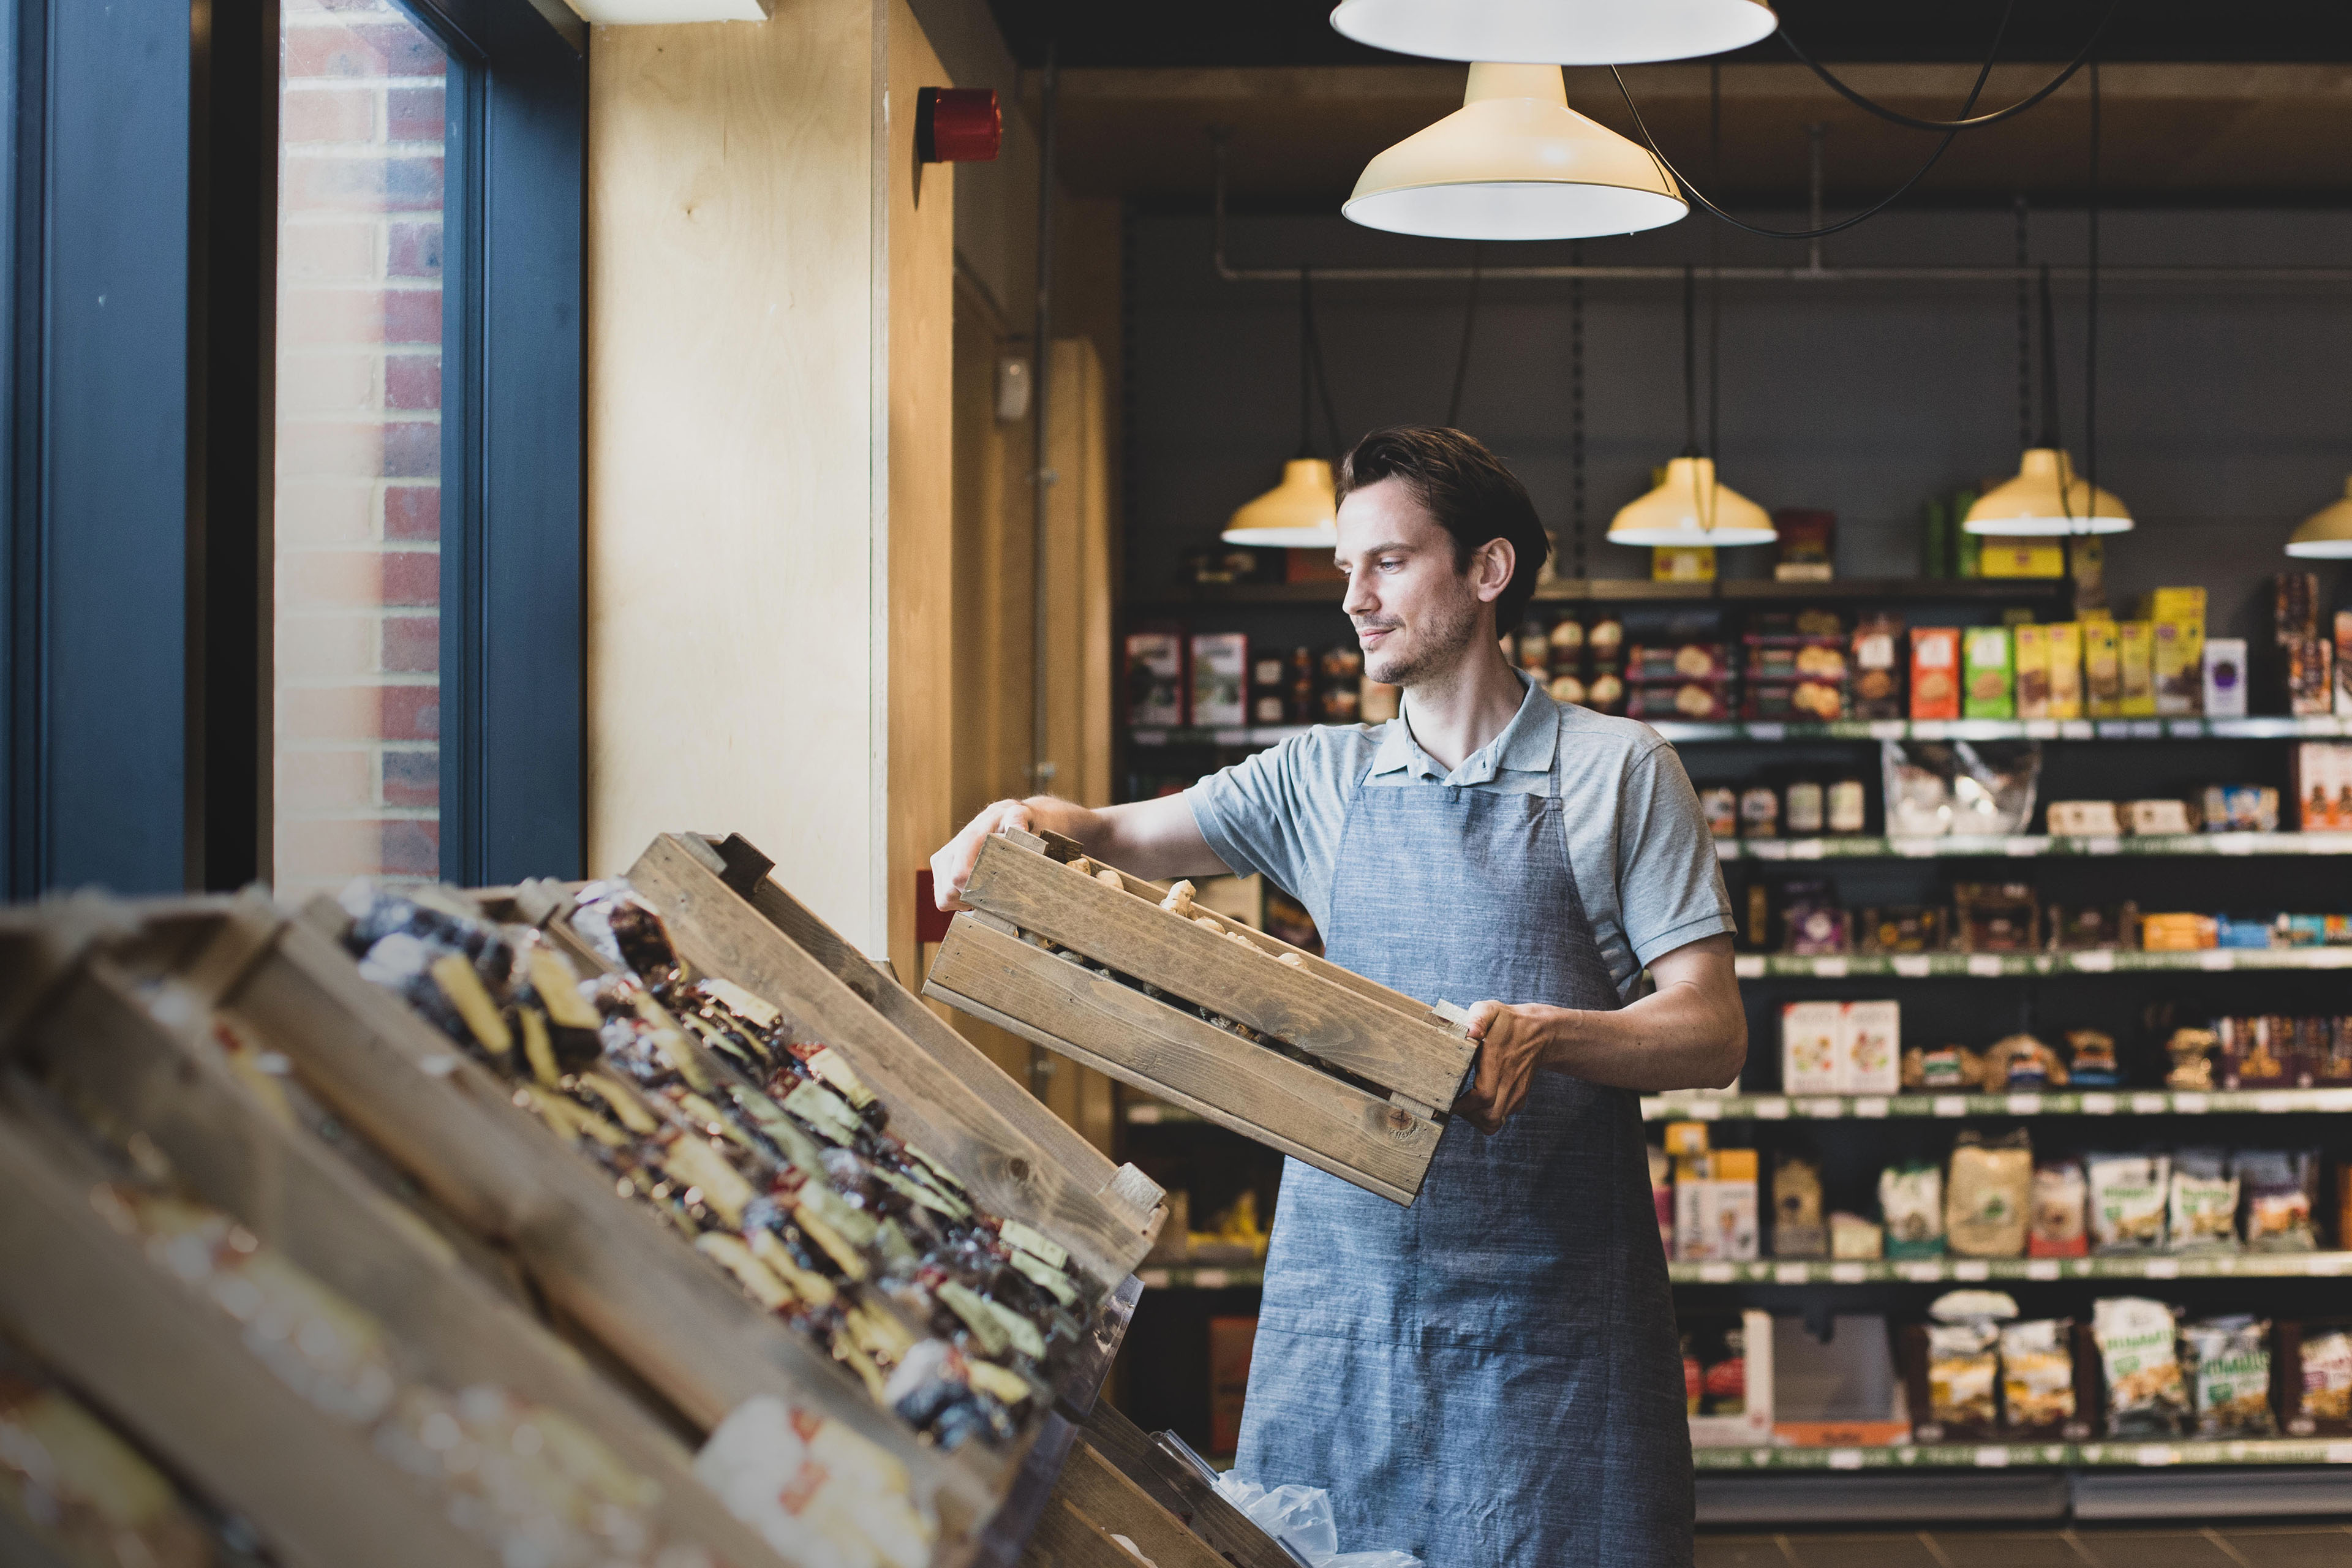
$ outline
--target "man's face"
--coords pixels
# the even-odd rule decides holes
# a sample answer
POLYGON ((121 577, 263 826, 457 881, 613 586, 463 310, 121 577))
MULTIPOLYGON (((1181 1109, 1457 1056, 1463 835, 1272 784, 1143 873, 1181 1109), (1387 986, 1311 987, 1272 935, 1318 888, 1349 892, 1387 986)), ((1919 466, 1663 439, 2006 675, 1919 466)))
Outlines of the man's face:
POLYGON ((1349 581, 1343 606, 1356 627, 1370 679, 1403 687, 1422 683, 1494 647, 1496 635, 1486 607, 1507 586, 1513 568, 1513 547, 1497 538, 1475 552, 1467 572, 1455 571, 1454 541, 1402 480, 1392 478, 1350 492, 1339 507, 1337 562, 1349 581))

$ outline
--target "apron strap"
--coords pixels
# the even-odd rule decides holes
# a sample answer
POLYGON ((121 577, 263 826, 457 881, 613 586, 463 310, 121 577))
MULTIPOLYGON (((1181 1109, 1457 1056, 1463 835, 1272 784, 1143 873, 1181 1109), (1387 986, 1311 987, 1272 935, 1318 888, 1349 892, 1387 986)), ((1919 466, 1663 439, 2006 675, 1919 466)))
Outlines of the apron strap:
POLYGON ((1565 722, 1568 710, 1564 705, 1558 708, 1555 716, 1555 740, 1554 755, 1549 775, 1546 799, 1556 800, 1561 797, 1562 761, 1565 745, 1565 722))

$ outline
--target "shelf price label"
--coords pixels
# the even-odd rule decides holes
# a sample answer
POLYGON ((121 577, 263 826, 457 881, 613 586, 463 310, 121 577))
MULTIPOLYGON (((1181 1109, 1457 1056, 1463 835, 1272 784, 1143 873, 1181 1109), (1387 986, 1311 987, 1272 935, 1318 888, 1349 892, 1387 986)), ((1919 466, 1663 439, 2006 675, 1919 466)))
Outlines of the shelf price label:
POLYGON ((1896 975, 1907 978, 1927 978, 1933 973, 1933 964, 1929 956, 1923 954, 1895 955, 1891 961, 1891 967, 1896 975))
POLYGON ((1999 977, 2003 972, 2002 959, 1999 954, 1969 954, 1966 966, 1968 974, 1976 977, 1999 977))

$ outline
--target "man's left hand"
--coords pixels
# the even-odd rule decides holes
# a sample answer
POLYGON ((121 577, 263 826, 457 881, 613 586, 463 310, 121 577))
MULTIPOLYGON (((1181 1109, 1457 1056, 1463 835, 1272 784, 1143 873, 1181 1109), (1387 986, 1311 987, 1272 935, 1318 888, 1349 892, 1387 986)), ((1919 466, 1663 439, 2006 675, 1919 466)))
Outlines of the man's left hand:
POLYGON ((1481 1045, 1472 1085, 1456 1101, 1454 1109, 1486 1134, 1497 1133, 1526 1100, 1536 1072, 1545 1065, 1549 1036, 1549 1017, 1559 1010, 1542 1006, 1515 1006, 1486 1000, 1469 1009, 1466 1036, 1481 1045))

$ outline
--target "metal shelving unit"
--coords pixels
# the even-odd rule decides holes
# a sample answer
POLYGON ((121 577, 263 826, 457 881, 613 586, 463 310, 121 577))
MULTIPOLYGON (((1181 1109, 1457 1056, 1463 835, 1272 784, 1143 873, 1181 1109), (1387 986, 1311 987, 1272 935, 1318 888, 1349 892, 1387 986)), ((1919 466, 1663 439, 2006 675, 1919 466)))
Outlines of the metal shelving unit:
POLYGON ((1855 859, 2136 858, 2205 857, 2226 858, 2352 856, 2352 832, 2299 832, 2081 837, 2052 836, 1847 837, 1716 840, 1717 854, 1722 861, 1790 862, 1855 859))
POLYGON ((1694 1449, 1695 1467, 1702 1470, 1813 1470, 2044 1468, 2074 1468, 2237 1466, 2352 1465, 2352 1441, 2315 1438, 2216 1441, 2120 1441, 1969 1445, 1901 1445, 1865 1447, 1701 1447, 1694 1449))
MULTIPOLYGON (((1643 1121, 1819 1121, 1979 1117, 2126 1116, 2337 1113, 2352 1110, 2352 1087, 2199 1091, 2092 1089, 1993 1093, 1906 1093, 1889 1096, 1844 1095, 1814 1097, 1691 1093, 1643 1097, 1643 1121)), ((1140 1104, 1129 1106, 1129 1122, 1180 1119, 1175 1108, 1140 1104)))
POLYGON ((1898 979, 1961 978, 1990 979, 2057 975, 2161 972, 2323 971, 2352 968, 2352 946, 2294 948, 2217 948, 2181 952, 2149 952, 2102 949, 2054 952, 1796 955, 1751 953, 1735 955, 1735 972, 1739 979, 1885 977, 1898 979))
POLYGON ((1771 1284, 1789 1285, 1929 1284, 1948 1282, 2157 1281, 2189 1279, 2333 1279, 2352 1276, 2352 1252, 2253 1253, 2240 1252, 2118 1257, 1975 1258, 1948 1256, 1935 1258, 1850 1260, 1772 1259, 1736 1262, 1673 1262, 1668 1265, 1671 1282, 1680 1285, 1771 1284))
MULTIPOLYGON (((1774 742, 1812 740, 1857 742, 2033 740, 2076 742, 2223 740, 2335 739, 2352 734, 2352 718, 2323 716, 2196 719, 2016 720, 1778 721, 1743 721, 1696 722, 1657 720, 1650 726, 1671 742, 1774 742)), ((1133 727, 1126 731, 1129 744, 1150 747, 1191 744, 1234 747, 1272 745, 1308 727, 1297 725, 1217 728, 1133 727)))

